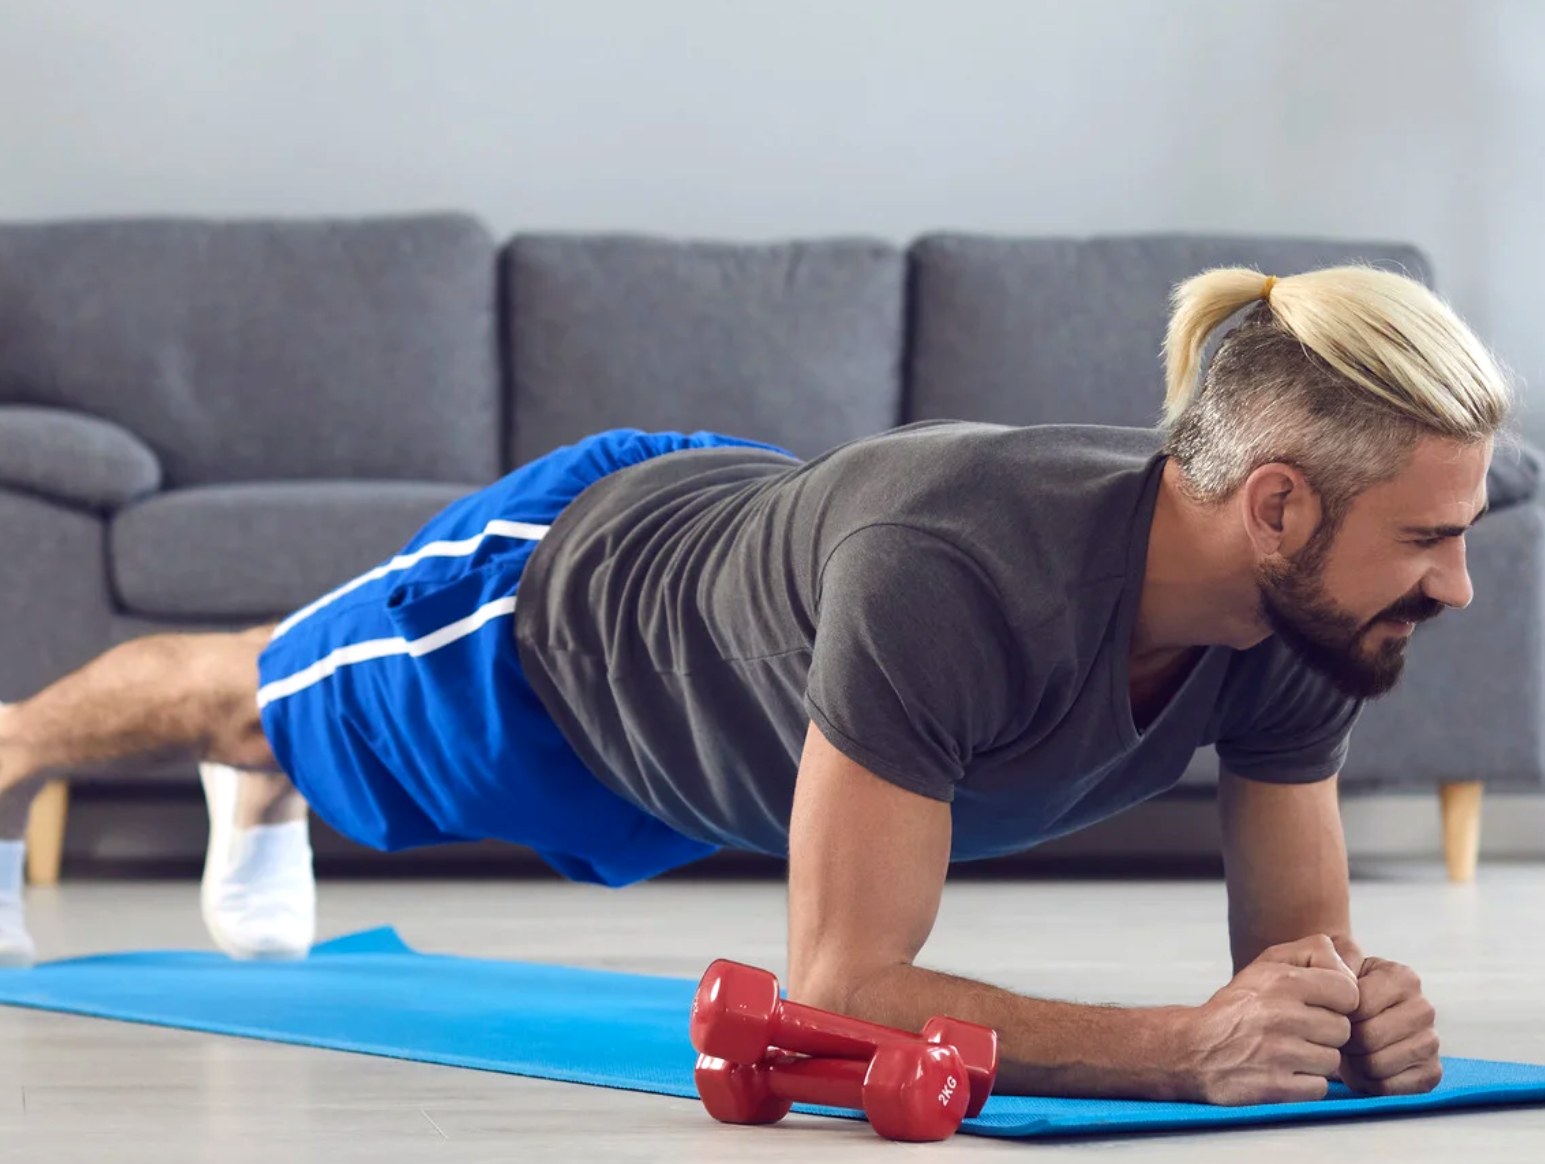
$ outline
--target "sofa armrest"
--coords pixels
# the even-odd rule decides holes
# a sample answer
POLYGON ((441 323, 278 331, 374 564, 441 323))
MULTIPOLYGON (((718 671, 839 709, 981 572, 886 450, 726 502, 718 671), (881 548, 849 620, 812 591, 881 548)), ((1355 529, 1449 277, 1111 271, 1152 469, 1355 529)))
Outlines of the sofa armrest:
POLYGON ((1487 479, 1488 498, 1493 509, 1498 510, 1537 499, 1545 457, 1535 445, 1520 438, 1497 441, 1487 479))
POLYGON ((160 488, 163 470, 155 454, 136 436, 114 423, 70 411, 32 406, 0 405, 0 485, 100 513, 109 513, 160 488))

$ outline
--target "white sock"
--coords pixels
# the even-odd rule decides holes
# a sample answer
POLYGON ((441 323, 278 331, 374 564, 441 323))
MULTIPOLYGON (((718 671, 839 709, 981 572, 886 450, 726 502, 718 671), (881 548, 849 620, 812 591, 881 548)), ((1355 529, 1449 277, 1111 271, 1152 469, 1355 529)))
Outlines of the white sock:
POLYGON ((25 927, 23 895, 26 845, 24 841, 0 841, 0 966, 30 966, 35 959, 35 946, 25 927))
POLYGON ((287 959, 304 957, 315 940, 316 898, 307 820, 237 829, 234 822, 240 771, 221 765, 203 764, 201 772, 210 813, 210 840, 201 895, 204 921, 218 947, 235 959, 287 959))

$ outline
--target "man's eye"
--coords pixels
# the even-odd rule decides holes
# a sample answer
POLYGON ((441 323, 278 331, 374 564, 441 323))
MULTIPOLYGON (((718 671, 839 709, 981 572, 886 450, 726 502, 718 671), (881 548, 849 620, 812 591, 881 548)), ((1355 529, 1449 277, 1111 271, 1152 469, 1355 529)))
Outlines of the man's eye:
POLYGON ((1430 549, 1435 548, 1449 539, 1442 537, 1436 537, 1438 538, 1420 539, 1413 543, 1417 546, 1424 549, 1430 549))

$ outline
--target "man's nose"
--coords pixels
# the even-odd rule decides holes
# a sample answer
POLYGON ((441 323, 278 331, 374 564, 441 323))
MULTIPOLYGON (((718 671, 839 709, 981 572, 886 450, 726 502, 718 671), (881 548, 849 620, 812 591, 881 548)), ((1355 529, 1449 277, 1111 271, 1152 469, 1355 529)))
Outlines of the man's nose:
POLYGON ((1470 605, 1474 597, 1473 585, 1468 571, 1465 545, 1462 537, 1452 540, 1450 551, 1444 554, 1426 579, 1423 589, 1429 597, 1455 609, 1462 609, 1470 605))

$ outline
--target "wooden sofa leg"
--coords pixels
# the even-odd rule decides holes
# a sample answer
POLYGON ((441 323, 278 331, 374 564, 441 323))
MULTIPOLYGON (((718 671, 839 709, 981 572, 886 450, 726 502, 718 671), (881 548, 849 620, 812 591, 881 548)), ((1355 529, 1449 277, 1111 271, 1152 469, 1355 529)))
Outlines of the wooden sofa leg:
POLYGON ((1440 793, 1444 848, 1449 877, 1452 882, 1467 883, 1474 879, 1479 855, 1481 820, 1484 784, 1478 781, 1442 783, 1440 793))
POLYGON ((33 885, 48 886, 57 884, 59 879, 69 802, 68 784, 63 781, 50 781, 33 801, 27 831, 27 867, 29 880, 33 885))

